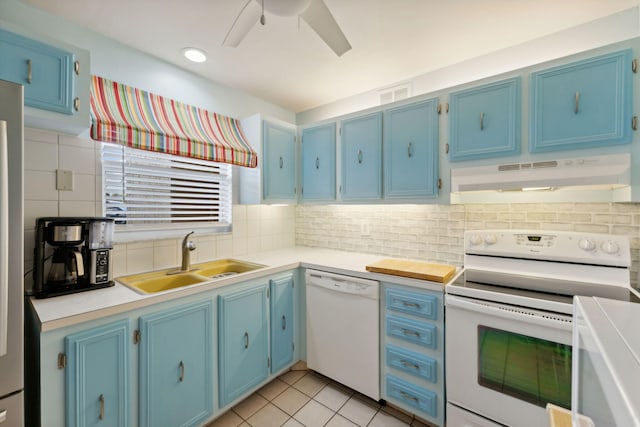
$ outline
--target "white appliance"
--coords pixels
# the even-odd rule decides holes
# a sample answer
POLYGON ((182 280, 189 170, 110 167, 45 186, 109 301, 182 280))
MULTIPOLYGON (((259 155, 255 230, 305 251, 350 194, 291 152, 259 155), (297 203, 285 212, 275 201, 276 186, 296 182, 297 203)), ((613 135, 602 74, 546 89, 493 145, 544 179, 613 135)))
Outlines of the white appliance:
POLYGON ((307 269, 305 275, 307 317, 306 321, 307 341, 307 367, 376 400, 380 400, 379 364, 379 282, 370 280, 307 269))
POLYGON ((447 426, 529 426, 548 425, 548 416, 545 409, 548 402, 568 409, 571 405, 572 353, 572 299, 574 295, 598 295, 629 301, 640 301, 630 286, 629 274, 630 260, 629 239, 625 236, 552 231, 502 230, 465 231, 464 273, 446 287, 446 331, 447 426))
POLYGON ((640 323, 640 304, 634 304, 602 298, 576 297, 574 306, 573 367, 573 384, 572 413, 574 426, 587 427, 615 426, 634 427, 640 426, 640 334, 638 330, 640 323))
POLYGON ((22 182, 23 166, 23 86, 0 80, 0 426, 24 426, 23 365, 23 234, 23 186, 22 182))

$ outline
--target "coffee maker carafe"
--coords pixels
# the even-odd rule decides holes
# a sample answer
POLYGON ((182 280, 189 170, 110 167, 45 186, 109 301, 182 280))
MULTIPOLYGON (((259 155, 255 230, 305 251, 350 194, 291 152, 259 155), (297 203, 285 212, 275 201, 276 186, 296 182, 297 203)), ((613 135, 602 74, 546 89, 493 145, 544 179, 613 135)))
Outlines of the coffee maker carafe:
POLYGON ((38 298, 43 298, 106 287, 113 286, 111 256, 113 233, 113 220, 109 218, 62 217, 38 218, 36 225, 36 244, 34 256, 34 284, 32 293, 38 298))

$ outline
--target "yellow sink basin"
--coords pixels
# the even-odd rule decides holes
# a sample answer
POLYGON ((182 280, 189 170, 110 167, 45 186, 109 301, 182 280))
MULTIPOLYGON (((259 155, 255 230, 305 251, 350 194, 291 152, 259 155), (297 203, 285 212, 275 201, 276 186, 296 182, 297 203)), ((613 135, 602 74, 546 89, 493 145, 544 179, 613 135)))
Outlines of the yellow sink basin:
POLYGON ((257 264, 233 259, 221 259, 213 261, 197 264, 192 266, 192 271, 199 275, 211 278, 219 278, 242 273, 259 269, 264 267, 264 265, 257 264))
POLYGON ((175 269, 169 269, 120 277, 115 279, 120 283, 138 292, 145 294, 150 293, 155 293, 190 286, 196 284, 205 282, 258 269, 264 267, 263 265, 246 262, 233 259, 222 259, 193 265, 189 272, 181 272, 175 269))
POLYGON ((116 280, 122 284, 143 293, 155 293, 191 285, 208 281, 209 278, 190 273, 184 273, 172 275, 166 274, 174 269, 149 273, 145 273, 117 278, 116 280))

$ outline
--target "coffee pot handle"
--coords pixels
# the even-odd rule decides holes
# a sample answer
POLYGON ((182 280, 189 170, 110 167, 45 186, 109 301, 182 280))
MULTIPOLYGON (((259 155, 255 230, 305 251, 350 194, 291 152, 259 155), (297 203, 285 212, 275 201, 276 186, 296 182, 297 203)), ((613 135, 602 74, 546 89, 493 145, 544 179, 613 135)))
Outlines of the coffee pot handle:
POLYGON ((79 278, 83 276, 84 276, 84 266, 82 253, 78 251, 74 251, 74 254, 76 262, 77 277, 79 278))

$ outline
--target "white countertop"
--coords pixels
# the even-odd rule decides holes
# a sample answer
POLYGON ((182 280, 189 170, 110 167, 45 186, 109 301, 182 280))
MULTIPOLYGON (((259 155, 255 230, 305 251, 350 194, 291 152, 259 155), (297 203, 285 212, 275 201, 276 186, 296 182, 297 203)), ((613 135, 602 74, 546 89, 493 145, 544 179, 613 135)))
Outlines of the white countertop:
POLYGON ((265 265, 265 268, 225 278, 186 287, 153 294, 141 294, 117 282, 112 287, 45 299, 31 298, 31 304, 38 317, 41 332, 53 330, 163 302, 223 287, 301 267, 318 269, 336 273, 384 281, 438 291, 444 288, 440 283, 368 272, 365 267, 386 257, 376 255, 306 247, 293 247, 285 249, 234 257, 236 259, 265 265))

